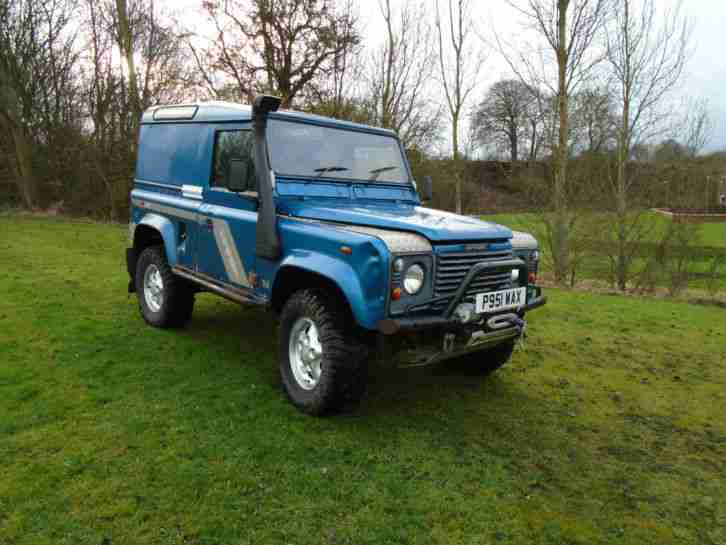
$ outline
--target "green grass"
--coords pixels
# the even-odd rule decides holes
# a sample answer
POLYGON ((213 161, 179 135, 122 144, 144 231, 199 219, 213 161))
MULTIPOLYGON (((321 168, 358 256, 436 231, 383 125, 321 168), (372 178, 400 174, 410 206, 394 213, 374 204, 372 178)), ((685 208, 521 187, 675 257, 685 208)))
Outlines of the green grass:
POLYGON ((726 331, 724 310, 673 302, 550 291, 551 303, 531 316, 530 338, 511 364, 487 379, 463 375, 445 367, 411 370, 373 369, 369 396, 356 413, 319 420, 299 414, 283 397, 276 372, 274 318, 209 296, 200 296, 191 327, 182 331, 157 331, 144 325, 127 290, 123 257, 124 227, 4 216, 0 226, 0 544, 399 544, 655 544, 672 543, 717 544, 726 543, 726 331))
POLYGON ((702 224, 701 233, 701 242, 704 246, 708 246, 726 248, 726 222, 720 223, 708 223, 702 224))

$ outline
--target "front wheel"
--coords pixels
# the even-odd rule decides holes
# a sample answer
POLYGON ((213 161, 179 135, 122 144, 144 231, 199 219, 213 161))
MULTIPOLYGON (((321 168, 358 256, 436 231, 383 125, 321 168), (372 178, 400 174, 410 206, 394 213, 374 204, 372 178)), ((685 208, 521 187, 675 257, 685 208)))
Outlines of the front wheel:
POLYGON ((279 362, 283 388, 290 401, 301 410, 309 414, 320 415, 336 412, 349 404, 356 404, 364 394, 366 385, 366 351, 357 339, 351 319, 334 294, 319 290, 301 290, 290 297, 281 312, 279 342, 279 362))

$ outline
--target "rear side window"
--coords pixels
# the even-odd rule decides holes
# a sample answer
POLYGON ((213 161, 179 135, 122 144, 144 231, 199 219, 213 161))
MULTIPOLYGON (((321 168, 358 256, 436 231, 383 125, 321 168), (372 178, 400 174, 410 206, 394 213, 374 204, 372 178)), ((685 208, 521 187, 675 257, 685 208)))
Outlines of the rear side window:
POLYGON ((204 125, 193 123, 185 124, 146 124, 141 126, 136 175, 138 179, 177 185, 187 184, 202 185, 209 175, 209 162, 211 147, 211 131, 204 125))
POLYGON ((254 140, 250 131, 246 130, 225 130, 216 132, 215 136, 214 157, 211 186, 237 192, 256 191, 256 182, 254 162, 254 140))

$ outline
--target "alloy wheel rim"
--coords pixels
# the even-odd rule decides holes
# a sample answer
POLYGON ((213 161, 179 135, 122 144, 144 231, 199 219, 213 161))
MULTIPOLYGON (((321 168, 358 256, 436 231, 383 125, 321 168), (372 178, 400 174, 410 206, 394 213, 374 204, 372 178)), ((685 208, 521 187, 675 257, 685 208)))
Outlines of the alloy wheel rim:
POLYGON ((319 336, 319 331, 313 320, 303 317, 296 320, 292 327, 289 340, 289 359, 292 372, 298 385, 305 390, 313 390, 319 382, 322 371, 323 348, 319 336))
POLYGON ((152 312, 159 312, 164 302, 164 290, 163 279, 159 269, 156 265, 152 264, 145 270, 144 281, 144 296, 147 305, 152 312))

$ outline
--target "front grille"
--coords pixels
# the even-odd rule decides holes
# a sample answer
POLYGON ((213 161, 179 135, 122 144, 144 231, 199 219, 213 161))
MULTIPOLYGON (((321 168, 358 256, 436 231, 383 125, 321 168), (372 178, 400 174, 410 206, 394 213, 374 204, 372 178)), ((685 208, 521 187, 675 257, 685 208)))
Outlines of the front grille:
MULTIPOLYGON (((469 271, 477 263, 508 259, 512 258, 511 250, 493 252, 470 252, 438 253, 436 261, 436 275, 434 289, 434 296, 449 298, 438 303, 436 307, 446 306, 458 289, 469 271)), ((474 278, 466 292, 465 300, 473 301, 474 294, 511 287, 511 267, 503 270, 496 269, 484 271, 474 278)))

